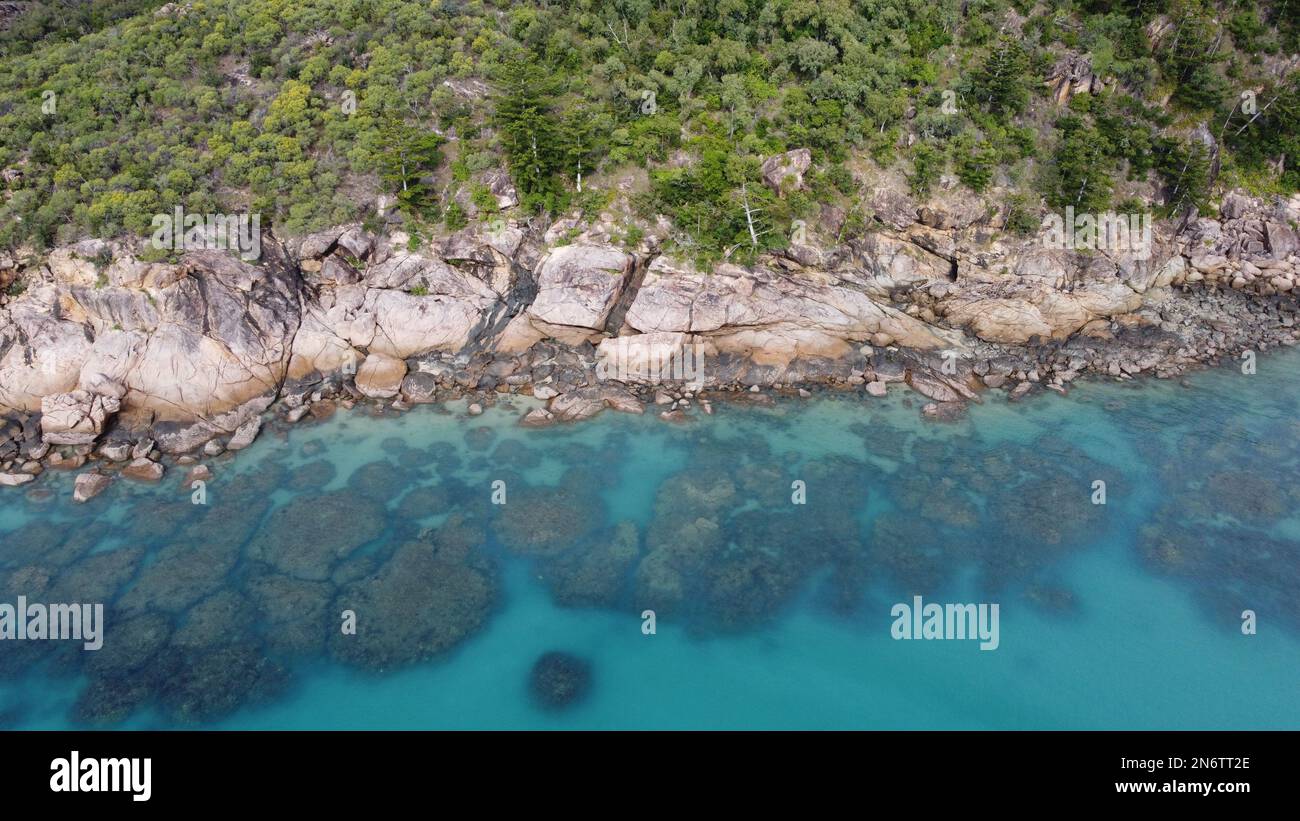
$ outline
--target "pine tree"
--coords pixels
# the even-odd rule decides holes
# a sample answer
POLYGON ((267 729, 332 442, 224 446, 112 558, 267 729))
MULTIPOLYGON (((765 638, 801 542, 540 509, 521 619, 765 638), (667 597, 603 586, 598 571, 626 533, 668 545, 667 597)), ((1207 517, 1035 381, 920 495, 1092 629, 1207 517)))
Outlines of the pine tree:
POLYGON ((914 149, 912 158, 913 166, 913 173, 908 177, 909 185, 913 194, 919 196, 927 196, 934 184, 939 179, 944 166, 945 160, 942 154, 932 146, 926 143, 918 143, 914 149))
MULTIPOLYGON (((1300 72, 1293 72, 1283 82, 1268 86, 1258 95, 1253 113, 1248 115, 1240 110, 1240 106, 1234 108, 1222 125, 1220 132, 1224 141, 1234 149, 1236 161, 1244 167, 1256 169, 1269 169, 1275 174, 1283 176, 1283 185, 1292 188, 1300 177, 1300 72)), ((1299 6, 1300 0, 1294 0, 1299 6)))
POLYGON ((500 95, 497 99, 492 121, 499 134, 513 181, 520 193, 522 204, 533 211, 552 211, 562 207, 567 199, 561 180, 566 158, 560 134, 550 112, 547 90, 537 78, 545 72, 530 63, 515 59, 504 66, 500 95))
POLYGON ((601 138, 608 132, 598 127, 596 112, 586 105, 577 105, 564 114, 562 130, 564 144, 563 151, 565 162, 565 176, 573 180, 577 193, 583 193, 583 181, 593 169, 605 150, 605 140, 601 138))
POLYGON ((1069 114, 1056 121, 1061 137, 1054 154, 1048 187, 1048 204, 1058 208, 1073 207, 1077 212, 1100 213, 1109 209, 1112 187, 1110 162, 1104 137, 1081 116, 1069 114))
POLYGON ((974 73, 972 80, 973 89, 976 99, 987 106, 992 113, 999 114, 1007 113, 1016 114, 1024 109, 1028 101, 1028 90, 1026 84, 1029 68, 1029 57, 1019 42, 1007 36, 1003 36, 998 40, 982 64, 974 73))
POLYGON ((1211 181, 1211 166, 1209 152, 1201 141, 1194 139, 1186 142, 1172 139, 1163 142, 1156 167, 1166 185, 1166 209, 1170 215, 1179 216, 1194 208, 1205 210, 1208 204, 1211 181))
POLYGON ((409 125, 397 118, 384 120, 379 129, 380 156, 379 161, 379 173, 383 182, 395 190, 400 207, 418 213, 426 213, 435 203, 435 194, 425 181, 425 177, 434 171, 441 160, 441 137, 431 131, 409 125))
POLYGON ((963 183, 977 193, 983 192, 991 181, 998 157, 991 144, 985 139, 976 144, 969 145, 964 141, 958 144, 958 153, 956 159, 957 174, 963 183))
POLYGON ((1160 60, 1166 75, 1172 77, 1177 84, 1173 98, 1185 107, 1195 110, 1213 109, 1227 94, 1227 84, 1214 65, 1221 60, 1220 49, 1225 33, 1213 9, 1203 7, 1201 0, 1188 0, 1174 17, 1173 33, 1161 47, 1160 60))

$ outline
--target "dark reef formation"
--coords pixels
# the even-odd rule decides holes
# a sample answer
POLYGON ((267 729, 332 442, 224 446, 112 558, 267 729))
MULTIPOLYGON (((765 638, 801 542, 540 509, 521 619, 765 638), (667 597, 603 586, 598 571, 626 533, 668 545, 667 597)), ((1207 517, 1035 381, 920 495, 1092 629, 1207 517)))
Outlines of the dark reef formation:
MULTIPOLYGON (((211 505, 197 505, 173 488, 115 486, 82 506, 16 497, 23 524, 0 534, 0 598, 105 603, 107 629, 102 650, 87 653, 63 642, 11 642, 0 656, 0 676, 12 680, 36 671, 85 679, 71 713, 83 725, 111 725, 151 714, 167 724, 208 723, 289 692, 300 667, 324 659, 377 673, 439 660, 476 635, 509 600, 500 568, 505 562, 523 563, 559 606, 635 614, 654 609, 660 621, 702 635, 761 630, 802 600, 850 622, 890 601, 970 587, 979 599, 1029 608, 1047 618, 1075 618, 1093 604, 1065 583, 1067 562, 1089 551, 1119 547, 1152 572, 1186 587, 1214 621, 1232 630, 1246 608, 1265 612, 1285 630, 1300 632, 1300 546, 1288 527, 1300 490, 1269 479, 1300 468, 1300 430, 1284 405, 1246 426, 1213 422, 1221 413, 1185 414, 1175 423, 1136 415, 1114 444, 1087 447, 1063 427, 1034 426, 1025 438, 990 439, 969 421, 947 428, 900 428, 878 412, 844 425, 826 451, 781 449, 775 444, 796 431, 788 403, 724 412, 715 423, 682 427, 666 439, 666 457, 651 477, 625 469, 638 419, 622 416, 597 438, 546 431, 491 439, 468 428, 465 443, 423 446, 392 436, 347 475, 307 436, 294 463, 294 441, 245 470, 220 470, 210 481, 211 505), (1110 464, 1094 455, 1125 447, 1137 458, 1110 464), (612 488, 627 503, 642 493, 643 508, 613 508, 612 488), (1104 480, 1111 500, 1096 505, 1097 480, 1104 480), (505 504, 493 503, 493 482, 505 488, 505 504)), ((590 663, 560 653, 540 659, 529 685, 538 706, 575 704, 590 688, 590 663)), ((1082 412, 1132 412, 1121 388, 1082 412)), ((1196 401, 1229 402, 1226 391, 1196 401)))
POLYGON ((566 652, 551 651, 544 654, 534 663, 529 678, 529 690, 535 701, 545 709, 556 710, 570 707, 578 703, 586 696, 592 685, 592 672, 590 662, 566 652))

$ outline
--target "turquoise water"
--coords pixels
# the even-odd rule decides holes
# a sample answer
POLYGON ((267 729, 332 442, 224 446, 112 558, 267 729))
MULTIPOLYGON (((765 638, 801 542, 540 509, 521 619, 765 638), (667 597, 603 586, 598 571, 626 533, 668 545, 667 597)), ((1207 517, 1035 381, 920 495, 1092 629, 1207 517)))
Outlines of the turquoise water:
POLYGON ((365 409, 285 431, 269 429, 239 458, 215 460, 206 505, 194 505, 177 466, 154 488, 118 482, 87 506, 71 505, 71 475, 48 478, 52 499, 11 490, 0 495, 0 601, 103 601, 108 612, 104 649, 88 653, 72 642, 0 642, 0 727, 457 728, 1300 728, 1300 420, 1300 351, 1263 356, 1255 376, 1226 367, 1175 382, 1095 383, 1015 405, 994 396, 953 425, 926 423, 905 391, 871 403, 848 397, 779 402, 771 409, 725 404, 685 425, 609 412, 581 425, 531 431, 515 425, 531 399, 470 418, 461 406, 374 417, 365 409), (982 652, 975 641, 895 641, 891 607, 916 595, 930 602, 998 603, 1000 647, 982 652), (585 660, 592 676, 586 693, 562 709, 544 708, 530 690, 530 671, 541 654, 557 649, 585 660), (342 634, 342 611, 356 613, 357 635, 342 634), (1256 611, 1257 634, 1241 632, 1245 609, 1256 611), (1096 480, 1106 482, 1106 504, 1092 504, 1096 480), (644 610, 655 611, 655 633, 642 633, 644 610), (805 504, 792 503, 794 481, 805 483, 805 504), (494 482, 504 482, 505 504, 493 504, 494 482))

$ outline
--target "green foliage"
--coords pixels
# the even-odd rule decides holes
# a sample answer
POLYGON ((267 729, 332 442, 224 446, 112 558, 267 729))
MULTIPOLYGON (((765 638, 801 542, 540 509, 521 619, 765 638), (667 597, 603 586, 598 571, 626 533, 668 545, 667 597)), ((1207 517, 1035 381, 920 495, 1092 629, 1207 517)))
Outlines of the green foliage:
POLYGON ((447 230, 454 232, 460 230, 468 225, 468 218, 463 208, 457 203, 453 201, 448 204, 444 213, 444 224, 447 230))
POLYGON ((1099 131, 1083 116, 1071 113, 1060 118, 1056 124, 1060 139, 1054 152, 1046 186, 1047 200, 1050 206, 1061 209, 1071 206, 1080 213, 1101 213, 1107 211, 1110 206, 1112 168, 1106 141, 1099 131))
POLYGON ((991 182, 997 158, 996 153, 989 141, 985 140, 975 143, 971 137, 954 141, 955 168, 959 179, 976 193, 983 192, 991 182))
POLYGON ((667 215, 681 244, 700 258, 742 258, 756 247, 737 199, 743 186, 764 248, 781 244, 789 221, 831 203, 857 219, 854 184, 829 173, 872 162, 904 172, 917 196, 927 196, 947 164, 970 189, 987 192, 997 178, 1038 187, 1006 194, 1060 205, 1109 201, 1111 185, 1158 183, 1180 206, 1212 196, 1216 182, 1204 175, 1188 134, 1206 131, 1220 141, 1223 171, 1283 194, 1300 188, 1296 82, 1272 74, 1300 44, 1300 0, 1254 4, 1232 0, 976 0, 959 4, 937 0, 684 0, 680 3, 573 0, 213 0, 176 4, 156 15, 162 0, 39 0, 0 34, 0 169, 21 169, 0 198, 0 248, 148 231, 153 215, 180 205, 191 211, 261 211, 264 223, 288 234, 372 217, 373 194, 394 192, 415 225, 440 216, 447 229, 467 225, 466 201, 485 214, 496 209, 485 175, 505 168, 528 212, 554 214, 577 207, 590 214, 632 165, 646 170, 645 216, 667 215), (1029 105, 1053 64, 1066 50, 1088 55, 1106 90, 1076 96, 1066 117, 1045 97, 1029 105), (778 198, 758 183, 757 163, 777 152, 806 147, 815 152, 809 192, 778 198), (1257 91, 1258 115, 1242 112, 1240 93, 1257 91), (1167 21, 1153 47, 1146 26, 1167 21), (941 108, 946 90, 956 94, 957 111, 941 108), (461 205, 439 201, 445 191, 460 193, 461 205), (1008 26, 1012 6, 1024 23, 1008 26))
POLYGON ((28 7, 11 20, 6 28, 0 30, 0 57, 15 54, 23 54, 57 42, 77 38, 88 32, 101 30, 115 22, 139 13, 150 11, 164 4, 164 0, 45 0, 24 4, 28 7))
POLYGON ((1194 207, 1203 211, 1207 208, 1210 183, 1210 160, 1209 151, 1203 143, 1194 139, 1186 141, 1171 139, 1161 141, 1157 169, 1166 187, 1165 212, 1170 215, 1179 216, 1194 207))
POLYGON ((1028 102, 1028 78, 1029 60, 1024 48, 1018 39, 1004 35, 994 45, 971 79, 972 93, 977 100, 995 114, 1016 114, 1023 111, 1028 102))
POLYGON ((1005 227, 1007 231, 1019 236, 1030 236, 1038 230, 1041 224, 1035 205, 1027 195, 1021 194, 1016 194, 1009 197, 1006 204, 1006 216, 1005 227))
POLYGON ((1225 119, 1223 130, 1224 139, 1235 151, 1235 161, 1248 171, 1275 174, 1278 167, 1284 170, 1279 181, 1283 190, 1292 191, 1300 186, 1300 72, 1294 72, 1281 83, 1268 83, 1254 99, 1255 114, 1247 114, 1237 105, 1225 119))
POLYGON ((1128 162, 1128 178, 1141 180, 1153 168, 1155 160, 1155 145, 1161 127, 1167 123, 1168 118, 1155 108, 1146 106, 1135 98, 1127 95, 1109 95, 1098 101, 1098 109, 1093 118, 1099 133, 1104 139, 1104 144, 1113 156, 1128 162))
POLYGON ((908 177, 909 186, 913 194, 922 197, 928 196, 934 184, 942 174, 945 164, 945 159, 943 154, 931 145, 924 143, 918 143, 912 151, 912 172, 908 177))
POLYGON ((783 245, 783 239, 773 231, 777 220, 789 212, 770 191, 758 182, 758 159, 740 155, 721 138, 700 138, 696 146, 701 160, 692 166, 671 168, 652 172, 651 209, 669 215, 681 232, 678 242, 679 248, 704 266, 723 257, 739 260, 751 259, 756 252, 783 245))
POLYGON ((520 193, 521 205, 533 212, 554 212, 565 207, 569 196, 561 177, 568 158, 561 130, 551 109, 551 96, 556 90, 543 80, 544 73, 536 65, 522 59, 516 59, 504 65, 500 83, 501 91, 495 102, 492 123, 497 130, 511 176, 520 193))
POLYGON ((436 196, 427 179, 441 161, 440 147, 443 139, 430 131, 393 119, 383 121, 378 134, 378 168, 381 181, 396 194, 399 206, 406 211, 418 214, 428 214, 435 205, 436 196))
POLYGON ((1164 72, 1176 82, 1174 100, 1186 108, 1193 110, 1212 109, 1227 94, 1226 82, 1215 65, 1222 59, 1223 28, 1214 11, 1201 0, 1180 0, 1171 21, 1174 25, 1174 31, 1167 45, 1162 45, 1158 56, 1164 72))

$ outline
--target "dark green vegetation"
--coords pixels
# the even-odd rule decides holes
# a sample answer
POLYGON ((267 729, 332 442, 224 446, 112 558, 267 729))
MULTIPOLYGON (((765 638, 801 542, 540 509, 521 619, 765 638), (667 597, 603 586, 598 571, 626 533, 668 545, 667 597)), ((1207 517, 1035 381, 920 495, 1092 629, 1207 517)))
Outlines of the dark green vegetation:
POLYGON ((1215 185, 1243 185, 1256 192, 1300 189, 1300 83, 1278 69, 1300 41, 1300 1, 1081 0, 1034 5, 1026 0, 677 0, 525 0, 214 0, 167 4, 121 0, 107 3, 37 3, 0 37, 0 169, 8 169, 0 218, 0 246, 55 243, 86 235, 146 234, 152 215, 180 205, 193 212, 253 210, 284 234, 371 216, 382 192, 430 230, 491 218, 498 205, 483 175, 508 168, 525 212, 553 217, 577 207, 592 215, 607 207, 625 176, 634 182, 620 193, 640 217, 669 216, 677 246, 703 260, 750 257, 756 250, 785 244, 794 218, 816 224, 823 204, 847 211, 849 230, 868 225, 860 180, 882 170, 905 177, 916 196, 936 195, 946 174, 1010 207, 1017 231, 1035 226, 1040 204, 1094 211, 1141 199, 1171 214, 1208 202, 1215 185), (814 153, 805 189, 777 197, 759 180, 760 161, 780 151, 807 147, 814 153), (1070 56, 1087 56, 1098 82, 1060 103, 1047 79, 1070 56))

